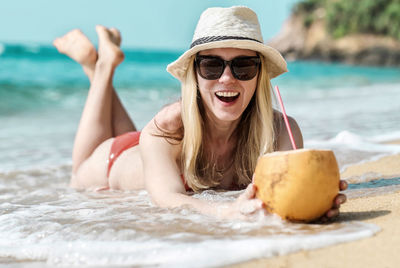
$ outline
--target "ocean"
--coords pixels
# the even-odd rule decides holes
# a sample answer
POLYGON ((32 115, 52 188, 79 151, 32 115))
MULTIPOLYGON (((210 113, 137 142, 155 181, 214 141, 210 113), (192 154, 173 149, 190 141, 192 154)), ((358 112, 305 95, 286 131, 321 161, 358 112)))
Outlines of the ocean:
MULTIPOLYGON (((153 206, 146 191, 111 191, 97 192, 77 191, 68 187, 71 168, 72 144, 89 85, 80 66, 51 47, 31 44, 0 44, 0 215, 0 262, 12 266, 23 264, 36 265, 116 265, 194 267, 222 266, 258 258, 275 256, 301 250, 317 248, 370 236, 379 231, 377 226, 360 222, 339 222, 327 225, 286 223, 274 216, 260 216, 252 222, 219 220, 199 214, 189 208, 163 209, 153 206)), ((360 67, 318 62, 288 62, 289 72, 271 81, 279 86, 287 113, 295 118, 303 132, 306 148, 333 149, 342 172, 347 166, 400 152, 400 146, 385 142, 400 139, 400 69, 379 67, 360 67)), ((126 58, 116 72, 115 87, 129 113, 138 127, 142 128, 164 105, 176 101, 180 95, 180 85, 164 68, 181 54, 175 51, 124 50, 126 58)), ((372 194, 389 192, 399 188, 399 177, 385 178, 378 173, 367 177, 352 178, 350 188, 359 191, 365 188, 372 194)), ((206 191, 194 197, 211 200, 230 200, 236 198, 241 192, 224 192, 206 191)))

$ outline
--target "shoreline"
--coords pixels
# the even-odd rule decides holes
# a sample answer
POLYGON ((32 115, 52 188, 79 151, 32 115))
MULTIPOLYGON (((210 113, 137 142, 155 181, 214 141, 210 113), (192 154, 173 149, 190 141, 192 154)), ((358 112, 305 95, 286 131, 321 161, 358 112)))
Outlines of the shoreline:
POLYGON ((374 161, 365 162, 357 164, 352 165, 346 168, 341 174, 341 178, 348 180, 349 183, 352 183, 352 177, 356 177, 365 176, 371 174, 373 179, 382 178, 392 178, 400 176, 400 154, 395 154, 393 155, 384 156, 374 161))
POLYGON ((398 246, 400 243, 400 229, 397 224, 400 218, 400 190, 394 193, 381 195, 370 197, 362 197, 348 200, 342 207, 338 222, 359 221, 375 224, 381 228, 381 231, 371 237, 346 243, 342 243, 327 247, 308 251, 303 251, 273 258, 256 260, 232 266, 236 268, 253 267, 350 267, 398 267, 400 260, 400 256, 398 253, 398 246))
MULTIPOLYGON (((236 268, 253 267, 346 267, 352 268, 377 267, 398 267, 400 262, 400 256, 398 253, 398 245, 400 245, 400 228, 398 228, 398 222, 400 222, 400 190, 396 190, 391 192, 383 192, 366 196, 357 196, 352 198, 350 194, 347 202, 341 206, 341 212, 336 222, 360 221, 374 224, 380 227, 382 230, 371 237, 317 249, 297 252, 286 255, 273 257, 268 259, 259 259, 246 262, 231 266, 236 268)), ((375 174, 380 178, 391 178, 398 177, 400 173, 400 154, 394 154, 372 161, 353 165, 348 167, 345 171, 341 173, 341 178, 347 178, 351 183, 351 177, 361 176, 368 174, 375 174)), ((400 144, 400 140, 396 140, 387 143, 394 144, 400 144)))

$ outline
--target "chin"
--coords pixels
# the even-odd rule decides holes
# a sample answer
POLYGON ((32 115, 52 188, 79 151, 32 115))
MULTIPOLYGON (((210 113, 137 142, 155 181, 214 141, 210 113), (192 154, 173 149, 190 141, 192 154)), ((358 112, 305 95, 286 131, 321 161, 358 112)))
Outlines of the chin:
POLYGON ((230 112, 224 111, 220 111, 213 115, 219 120, 229 122, 235 121, 239 119, 242 113, 233 114, 230 112))

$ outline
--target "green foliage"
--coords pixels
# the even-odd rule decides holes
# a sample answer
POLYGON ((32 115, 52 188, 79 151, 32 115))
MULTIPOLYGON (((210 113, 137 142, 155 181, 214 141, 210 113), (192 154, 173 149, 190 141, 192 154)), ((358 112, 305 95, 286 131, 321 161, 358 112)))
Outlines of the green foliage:
POLYGON ((326 1, 324 0, 304 0, 299 2, 294 6, 293 11, 294 12, 298 14, 299 13, 309 13, 324 5, 326 1))
POLYGON ((315 18, 315 16, 314 11, 319 8, 324 6, 326 1, 327 0, 305 0, 298 2, 293 8, 293 12, 296 14, 300 14, 304 15, 304 19, 303 23, 306 28, 308 28, 314 22, 315 18))
POLYGON ((300 13, 304 15, 304 23, 306 27, 310 26, 315 19, 315 10, 319 8, 324 8, 326 13, 326 23, 328 30, 336 39, 352 33, 368 33, 385 35, 393 37, 400 40, 400 0, 303 0, 296 5, 293 10, 296 14, 300 13))

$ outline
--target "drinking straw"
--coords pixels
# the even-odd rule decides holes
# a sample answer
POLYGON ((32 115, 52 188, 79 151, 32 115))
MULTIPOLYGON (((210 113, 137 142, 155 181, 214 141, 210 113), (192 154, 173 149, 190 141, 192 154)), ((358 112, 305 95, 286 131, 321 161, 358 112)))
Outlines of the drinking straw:
POLYGON ((297 148, 294 139, 292 131, 289 123, 285 109, 283 103, 278 86, 275 86, 275 90, 277 94, 279 103, 284 117, 284 119, 286 126, 290 139, 293 149, 296 150, 297 148))

